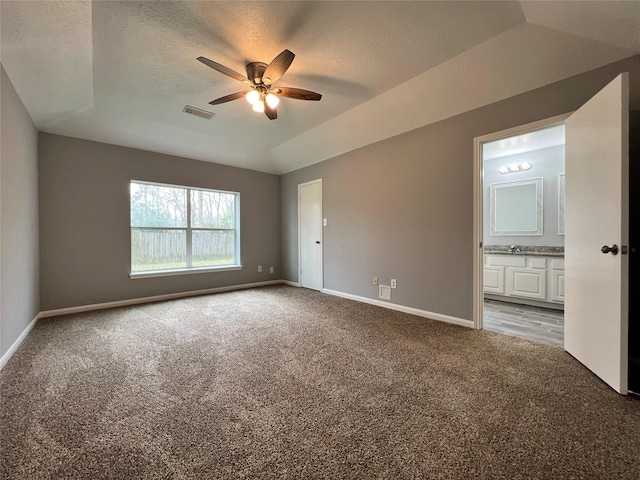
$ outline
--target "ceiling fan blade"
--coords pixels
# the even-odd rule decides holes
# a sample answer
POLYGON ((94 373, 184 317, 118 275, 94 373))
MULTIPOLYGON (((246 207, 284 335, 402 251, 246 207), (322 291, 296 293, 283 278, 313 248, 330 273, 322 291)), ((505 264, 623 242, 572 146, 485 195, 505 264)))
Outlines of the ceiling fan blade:
POLYGON ((205 57, 199 56, 197 60, 215 70, 239 81, 250 84, 253 84, 253 82, 247 78, 231 69, 227 67, 209 59, 205 57))
POLYGON ((209 104, 214 105, 216 105, 224 103, 245 97, 248 92, 249 91, 245 91, 243 92, 239 92, 227 95, 211 101, 209 104))
POLYGON ((272 93, 293 99, 314 101, 318 101, 322 98, 322 94, 303 89, 287 87, 281 87, 272 90, 272 93))
POLYGON ((272 61, 264 72, 262 79, 262 82, 267 85, 270 85, 280 79, 290 66, 295 56, 295 54, 286 49, 272 61))
POLYGON ((267 116, 270 120, 273 120, 277 118, 277 113, 276 109, 270 106, 265 102, 264 104, 266 117, 267 116))

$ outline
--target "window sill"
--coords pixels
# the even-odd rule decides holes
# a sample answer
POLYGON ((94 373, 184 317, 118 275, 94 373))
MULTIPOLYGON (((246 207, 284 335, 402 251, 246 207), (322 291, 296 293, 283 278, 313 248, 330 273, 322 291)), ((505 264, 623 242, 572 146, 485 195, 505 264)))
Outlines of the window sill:
POLYGON ((242 265, 224 265, 226 266, 214 267, 206 267, 188 268, 165 270, 151 270, 136 272, 131 272, 129 275, 131 279, 149 278, 158 277, 180 275, 229 271, 235 271, 242 270, 242 265))

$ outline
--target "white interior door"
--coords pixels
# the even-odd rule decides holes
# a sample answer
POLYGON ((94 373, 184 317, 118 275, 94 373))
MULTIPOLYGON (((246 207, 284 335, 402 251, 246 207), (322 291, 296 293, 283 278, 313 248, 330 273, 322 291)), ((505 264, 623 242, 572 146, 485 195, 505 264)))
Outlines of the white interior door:
POLYGON ((320 291, 323 287, 323 272, 322 217, 322 179, 298 185, 299 201, 299 270, 300 286, 320 291))
POLYGON ((565 242, 566 277, 564 346, 567 351, 619 393, 627 395, 628 349, 628 256, 622 247, 628 245, 628 124, 629 106, 628 99, 629 81, 626 72, 614 80, 566 120, 566 144, 565 167, 566 171, 565 242), (618 254, 603 253, 612 245, 618 246, 618 254))

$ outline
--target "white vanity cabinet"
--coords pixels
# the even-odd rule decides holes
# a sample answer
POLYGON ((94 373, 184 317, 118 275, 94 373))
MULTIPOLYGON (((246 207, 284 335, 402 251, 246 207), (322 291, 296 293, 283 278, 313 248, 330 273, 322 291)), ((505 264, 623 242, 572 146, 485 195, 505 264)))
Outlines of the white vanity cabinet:
POLYGON ((515 255, 484 254, 484 293, 509 297, 513 299, 524 299, 557 304, 564 304, 564 259, 560 257, 551 257, 515 255))

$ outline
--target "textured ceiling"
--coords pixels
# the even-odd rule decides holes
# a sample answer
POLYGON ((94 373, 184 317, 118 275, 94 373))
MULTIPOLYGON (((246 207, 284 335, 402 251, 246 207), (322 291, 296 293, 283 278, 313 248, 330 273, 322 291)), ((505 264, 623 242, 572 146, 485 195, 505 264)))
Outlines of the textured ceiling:
POLYGON ((288 172, 371 143, 632 55, 640 52, 640 1, 627 2, 425 2, 320 2, 62 1, 1 1, 1 61, 37 127, 43 131, 275 173, 288 172), (195 61, 200 54, 242 73, 247 61, 269 62, 286 47, 297 55, 291 67, 277 85, 304 88, 324 94, 320 103, 282 99, 275 122, 253 112, 243 99, 213 107, 207 101, 245 89, 242 84, 195 61), (216 113, 210 121, 181 112, 186 104, 216 113))

